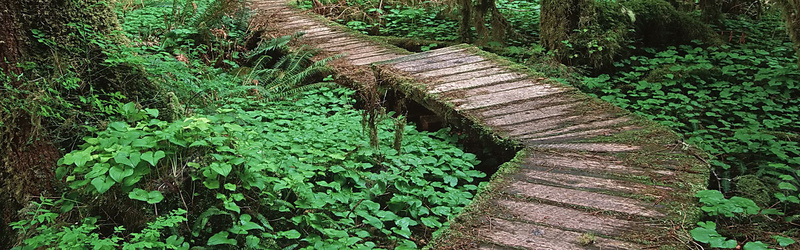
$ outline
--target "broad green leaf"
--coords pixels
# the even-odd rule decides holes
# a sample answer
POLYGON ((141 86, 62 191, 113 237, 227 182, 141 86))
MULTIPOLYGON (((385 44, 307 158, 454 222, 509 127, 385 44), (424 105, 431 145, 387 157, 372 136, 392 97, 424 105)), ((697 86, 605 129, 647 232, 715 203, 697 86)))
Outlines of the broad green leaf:
POLYGON ((296 230, 288 230, 290 231, 285 231, 277 233, 279 234, 279 235, 288 239, 296 239, 300 238, 301 234, 301 233, 296 230))
POLYGON ((55 175, 56 179, 60 180, 63 179, 68 172, 67 168, 61 166, 56 168, 55 175))
POLYGON ((114 159, 118 164, 122 164, 127 165, 131 167, 135 167, 135 165, 133 163, 133 161, 131 161, 129 152, 125 151, 119 151, 114 155, 114 159))
POLYGON ((373 212, 378 211, 380 208, 380 204, 370 200, 364 200, 360 203, 360 207, 363 207, 365 210, 373 212))
POLYGON ((198 140, 193 142, 188 146, 191 147, 196 147, 205 146, 209 146, 209 144, 204 140, 198 140))
POLYGON ((107 164, 96 163, 92 166, 92 170, 84 175, 84 178, 91 179, 99 176, 104 175, 110 170, 107 164))
POLYGON ((145 112, 153 118, 159 117, 158 116, 159 114, 159 110, 157 109, 151 109, 147 108, 146 110, 145 108, 145 112))
POLYGON ((778 244, 782 247, 785 247, 795 243, 796 242, 795 240, 791 238, 778 235, 773 236, 771 237, 776 240, 778 244))
POLYGON ((431 209, 431 212, 434 214, 443 216, 447 216, 451 214, 451 208, 446 206, 439 206, 431 209))
POLYGON ((252 235, 248 235, 246 238, 246 246, 250 248, 256 249, 260 248, 259 244, 260 244, 261 239, 257 237, 252 235))
POLYGON ((134 151, 130 153, 129 158, 132 165, 130 166, 135 167, 141 162, 141 153, 137 151, 134 151))
POLYGON ((716 237, 718 238, 713 238, 709 244, 711 247, 716 248, 720 248, 731 249, 736 248, 738 244, 735 240, 727 240, 723 237, 716 237))
POLYGON ((421 221, 425 226, 433 228, 438 228, 442 226, 442 225, 438 220, 436 217, 425 217, 421 218, 421 221))
POLYGON ((115 181, 119 183, 122 183, 124 178, 133 175, 134 171, 132 168, 122 167, 124 166, 115 165, 108 170, 109 176, 115 181))
POLYGON ((232 166, 230 164, 214 162, 210 166, 211 169, 217 173, 223 176, 227 176, 231 171, 232 170, 232 166))
POLYGON ((212 189, 218 189, 220 186, 220 184, 218 180, 216 179, 206 179, 203 183, 207 188, 212 189))
POLYGON ((155 204, 161 202, 164 198, 161 192, 156 190, 150 191, 149 192, 145 190, 139 188, 135 188, 135 189, 128 193, 128 197, 132 199, 143 201, 144 201, 150 204, 155 204))
POLYGON ((109 178, 107 178, 104 176, 100 176, 93 179, 92 179, 91 183, 96 189, 98 193, 102 194, 106 192, 115 182, 109 178))
POLYGON ((207 243, 210 246, 227 244, 225 245, 236 245, 237 241, 234 239, 228 239, 229 233, 225 231, 221 231, 223 232, 219 232, 211 237, 209 239, 207 243))
POLYGON ((145 190, 139 188, 135 188, 135 189, 128 193, 128 197, 135 200, 146 201, 148 200, 148 192, 145 190))
POLYGON ((451 187, 455 187, 457 185, 458 181, 458 180, 456 177, 448 175, 445 175, 443 178, 445 183, 451 186, 451 187))
POLYGON ((225 209, 239 213, 241 212, 241 210, 240 208, 235 202, 231 201, 225 201, 224 200, 223 205, 225 209))
POLYGON ((84 150, 80 151, 77 151, 72 153, 71 159, 74 164, 78 167, 82 167, 83 166, 88 162, 92 160, 92 157, 90 153, 84 150))
POLYGON ((152 166, 156 166, 159 160, 166 156, 164 151, 159 151, 153 152, 149 151, 142 154, 141 155, 141 159, 147 161, 152 166))
POLYGON ((408 217, 404 217, 400 219, 395 221, 395 224, 401 228, 403 229, 407 229, 409 226, 413 226, 418 225, 417 221, 414 220, 408 217))
POLYGON ((747 242, 743 247, 744 250, 765 250, 769 249, 769 245, 766 244, 760 241, 755 241, 757 242, 747 242))
POLYGON ((141 175, 132 175, 134 176, 129 176, 125 178, 124 177, 123 183, 122 181, 123 186, 129 187, 132 186, 140 181, 143 176, 141 175))
POLYGON ((406 228, 407 229, 399 228, 401 229, 395 228, 393 228, 392 231, 397 234, 405 238, 409 238, 411 236, 412 232, 406 228))
POLYGON ((155 204, 161 202, 164 198, 161 192, 156 190, 155 190, 148 192, 148 198, 146 202, 150 204, 155 204))

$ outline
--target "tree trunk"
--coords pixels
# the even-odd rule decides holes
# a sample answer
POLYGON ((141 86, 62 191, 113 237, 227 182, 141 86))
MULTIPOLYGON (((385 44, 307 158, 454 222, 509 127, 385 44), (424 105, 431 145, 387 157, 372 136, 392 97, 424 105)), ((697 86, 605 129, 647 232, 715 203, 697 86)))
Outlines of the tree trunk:
POLYGON ((699 3, 702 14, 703 21, 708 24, 714 25, 718 27, 722 25, 722 0, 700 0, 699 3))
POLYGON ((567 44, 563 41, 568 41, 571 33, 579 27, 581 14, 590 6, 590 0, 541 0, 540 28, 540 39, 543 47, 555 52, 556 60, 563 63, 568 57, 568 53, 567 44))
POLYGON ((459 0, 459 4, 461 5, 460 13, 461 12, 460 36, 461 42, 466 43, 471 43, 473 39, 472 38, 472 30, 471 32, 472 22, 471 18, 472 16, 472 0, 459 0))
MULTIPOLYGON (((64 121, 53 121, 38 115, 35 107, 23 107, 27 104, 36 102, 44 88, 54 89, 63 96, 67 91, 55 81, 65 69, 75 71, 80 87, 72 92, 74 98, 83 93, 104 91, 108 93, 120 92, 131 100, 154 104, 150 107, 165 107, 163 99, 158 97, 159 88, 147 80, 138 68, 124 64, 110 65, 104 63, 106 56, 103 52, 104 48, 82 41, 76 24, 84 24, 95 33, 108 36, 119 27, 115 11, 101 0, 4 0, 0 5, 0 57, 1 74, 0 81, 10 84, 14 91, 0 91, 0 101, 3 105, 0 114, 0 194, 0 249, 9 249, 14 242, 14 232, 8 227, 8 223, 18 220, 18 211, 27 204, 30 197, 46 196, 58 182, 53 176, 53 170, 61 154, 53 132, 59 127, 70 128, 64 121), (45 34, 43 38, 53 42, 49 45, 40 42, 34 35, 33 30, 45 34), (36 67, 17 68, 17 63, 35 62, 36 67), (73 48, 82 48, 81 53, 75 53, 73 48)), ((63 147, 78 140, 77 129, 66 129, 67 134, 62 136, 63 147)), ((85 121, 87 117, 71 117, 73 121, 85 121)), ((117 37, 111 42, 124 43, 124 38, 117 37)), ((83 123, 75 122, 72 128, 77 127, 83 123)))
POLYGON ((800 66, 800 0, 779 0, 778 4, 781 8, 783 17, 786 23, 787 32, 790 38, 794 44, 794 48, 797 54, 798 60, 798 66, 800 66))
MULTIPOLYGON (((669 3, 675 8, 680 11, 686 12, 690 12, 694 10, 695 10, 695 1, 693 0, 668 0, 669 3)), ((700 0, 703 1, 705 0, 700 0)))
POLYGON ((491 41, 503 43, 506 38, 507 30, 510 26, 507 20, 499 11, 494 0, 477 0, 474 4, 472 0, 458 0, 461 7, 461 26, 460 33, 462 42, 474 42, 480 45, 485 45, 491 41), (477 34, 477 39, 473 39, 471 27, 474 27, 477 34), (487 24, 487 17, 489 21, 487 24))

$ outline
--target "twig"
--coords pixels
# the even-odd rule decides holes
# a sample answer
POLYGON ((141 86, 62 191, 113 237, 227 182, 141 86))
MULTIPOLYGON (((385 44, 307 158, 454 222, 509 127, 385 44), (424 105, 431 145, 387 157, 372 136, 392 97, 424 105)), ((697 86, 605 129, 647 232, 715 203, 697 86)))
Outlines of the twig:
POLYGON ((356 205, 350 210, 345 218, 349 218, 350 214, 356 209, 365 198, 362 198, 362 199, 358 201, 356 205))

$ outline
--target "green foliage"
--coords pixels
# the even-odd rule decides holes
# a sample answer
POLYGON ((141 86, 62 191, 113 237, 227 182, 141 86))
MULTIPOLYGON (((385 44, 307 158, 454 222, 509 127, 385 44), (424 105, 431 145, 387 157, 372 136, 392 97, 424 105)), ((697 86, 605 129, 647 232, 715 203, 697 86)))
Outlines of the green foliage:
MULTIPOLYGON (((381 143, 387 143, 399 133, 405 139, 403 143, 376 149, 370 148, 360 124, 361 114, 353 108, 352 91, 340 88, 331 89, 332 83, 305 85, 329 74, 324 64, 331 59, 310 63, 314 51, 289 52, 286 46, 293 36, 263 42, 251 51, 238 51, 247 36, 240 25, 225 23, 233 7, 214 1, 196 1, 197 9, 188 1, 156 2, 150 0, 137 9, 118 9, 125 30, 134 47, 114 47, 106 62, 110 65, 132 65, 143 69, 147 78, 171 91, 168 96, 199 107, 193 115, 172 121, 163 118, 166 110, 140 109, 137 104, 118 101, 103 104, 116 118, 99 126, 87 126, 93 135, 84 137, 84 143, 61 158, 55 176, 68 186, 61 200, 35 203, 36 209, 14 225, 20 234, 18 249, 58 248, 156 248, 187 249, 192 246, 243 248, 299 248, 314 249, 418 247, 469 202, 477 187, 474 183, 486 175, 473 169, 478 159, 451 145, 456 141, 446 130, 436 133, 418 132, 408 125, 399 130, 389 119, 378 124, 381 143), (122 216, 137 216, 136 222, 121 222, 100 211, 107 204, 123 207, 122 216), (168 216, 159 211, 173 211, 168 216)), ((176 115, 184 109, 178 101, 174 101, 176 115)), ((75 82, 64 81, 64 85, 74 88, 75 82)), ((47 36, 41 35, 42 43, 48 43, 47 36)))
POLYGON ((124 59, 128 61, 135 61, 145 69, 149 80, 159 84, 175 94, 178 99, 189 104, 206 104, 217 101, 226 96, 248 94, 242 86, 239 71, 249 63, 246 57, 245 44, 254 40, 253 35, 258 30, 249 30, 247 26, 250 12, 244 7, 241 1, 204 0, 200 1, 145 1, 138 9, 126 10, 118 6, 118 13, 122 17, 121 24, 126 36, 134 41, 130 49, 136 52, 134 56, 124 59))
MULTIPOLYGON (((696 241, 708 244, 711 248, 730 249, 737 249, 740 247, 745 250, 763 250, 770 249, 774 250, 773 248, 769 248, 769 245, 760 241, 751 241, 746 243, 742 246, 737 243, 736 240, 728 239, 721 235, 717 231, 717 224, 710 221, 698 222, 699 227, 691 230, 690 234, 696 241)), ((781 236, 775 236, 773 237, 780 246, 784 247, 794 243, 794 240, 781 236)))
POLYGON ((385 13, 380 17, 384 19, 384 24, 381 28, 381 34, 402 37, 412 37, 429 39, 441 41, 454 41, 458 39, 458 35, 455 31, 458 27, 457 21, 447 18, 442 18, 445 10, 434 8, 415 8, 398 5, 396 6, 385 6, 385 13))
MULTIPOLYGON (((723 216, 722 221, 768 220, 759 225, 767 230, 785 231, 800 215, 797 204, 798 170, 800 166, 800 146, 796 140, 800 127, 796 121, 800 118, 800 103, 796 97, 800 95, 800 72, 797 68, 794 54, 786 37, 775 37, 772 28, 781 25, 775 17, 767 17, 760 23, 731 20, 727 26, 751 34, 749 40, 736 44, 707 47, 701 44, 668 47, 664 50, 645 48, 645 56, 634 56, 616 63, 617 73, 585 78, 582 88, 605 100, 671 127, 684 134, 686 142, 697 145, 712 157, 709 162, 716 178, 714 183, 722 192, 714 190, 701 191, 697 195, 704 204, 702 209, 712 216, 723 216), (741 178, 757 180, 765 188, 734 186, 732 181, 741 178), (750 199, 733 195, 739 191, 750 198, 754 191, 769 194, 757 203, 750 199), (759 208, 759 203, 769 209, 759 208)), ((762 243, 750 242, 749 247, 759 250, 762 243)), ((740 181, 742 185, 757 183, 752 181, 740 181)), ((705 226, 706 231, 713 229, 705 226)))
POLYGON ((660 46, 681 44, 685 44, 695 40, 699 40, 708 43, 713 43, 715 38, 715 32, 705 23, 701 22, 699 18, 689 13, 677 10, 670 1, 658 0, 633 0, 621 2, 635 21, 635 36, 644 47, 660 46))
POLYGON ((729 240, 717 233, 716 228, 717 227, 716 223, 709 221, 704 222, 698 222, 699 227, 691 230, 690 233, 694 239, 700 242, 709 244, 713 248, 734 248, 737 246, 737 242, 734 240, 729 240))
MULTIPOLYGON (((381 2, 376 2, 368 1, 350 1, 346 2, 348 8, 343 9, 337 8, 330 8, 330 13, 325 14, 330 17, 336 17, 338 22, 347 26, 352 29, 366 34, 418 38, 443 41, 456 41, 459 37, 454 31, 458 29, 458 20, 449 13, 453 10, 445 6, 428 3, 424 5, 417 6, 405 4, 388 4, 381 2)), ((312 7, 311 1, 303 1, 300 7, 308 9, 312 7)), ((339 5, 339 2, 331 1, 320 1, 324 4, 333 5, 339 5)))
POLYGON ((599 1, 593 3, 590 9, 583 13, 582 20, 577 29, 571 33, 568 40, 561 41, 565 44, 564 51, 555 52, 567 55, 568 61, 570 65, 586 65, 596 69, 601 69, 610 66, 619 56, 627 54, 625 51, 630 43, 630 33, 633 33, 632 25, 635 19, 628 15, 628 10, 619 3, 612 1, 599 1))
POLYGON ((132 52, 114 42, 114 37, 100 33, 84 24, 70 23, 65 25, 76 32, 68 35, 80 45, 68 46, 58 43, 48 34, 36 29, 30 30, 37 43, 63 60, 55 63, 45 62, 27 62, 17 65, 22 71, 20 75, 11 72, 0 79, 2 92, 0 100, 0 123, 12 121, 26 114, 35 122, 30 130, 50 129, 49 135, 57 142, 73 139, 72 130, 76 130, 82 125, 92 125, 117 115, 116 108, 125 98, 121 89, 110 93, 111 88, 105 87, 100 84, 110 84, 103 74, 94 72, 99 71, 112 71, 112 67, 120 64, 113 59, 132 54, 132 52), (100 62, 92 61, 99 58, 100 62))
MULTIPOLYGON (((474 182, 486 175, 471 168, 478 162, 474 156, 450 145, 454 139, 444 130, 434 133, 415 131, 412 126, 405 126, 402 152, 395 151, 389 144, 394 124, 388 120, 378 125, 386 143, 379 151, 370 147, 360 126, 361 114, 352 108, 351 90, 341 88, 331 89, 325 87, 304 92, 293 100, 267 103, 249 99, 236 98, 213 113, 167 122, 138 115, 147 111, 133 112, 134 124, 114 122, 94 137, 85 138, 86 143, 60 160, 59 178, 65 177, 71 188, 104 195, 123 191, 129 199, 167 206, 163 201, 174 199, 177 194, 146 190, 154 180, 170 177, 197 187, 195 201, 205 206, 189 209, 204 211, 187 222, 193 226, 190 232, 149 237, 147 242, 163 241, 207 245, 230 245, 266 248, 284 247, 297 244, 301 247, 338 249, 346 246, 368 248, 398 244, 416 246, 422 243, 413 241, 443 226, 469 202, 477 188, 474 182), (189 158, 186 152, 200 152, 200 158, 189 158)), ((42 210, 31 217, 39 219, 37 228, 28 227, 23 230, 31 235, 23 247, 75 245, 84 246, 105 242, 117 246, 137 243, 113 237, 100 237, 96 232, 95 220, 76 226, 58 226, 61 214, 42 210), (67 233, 89 237, 80 237, 85 241, 69 242, 59 236, 67 233)), ((167 222, 154 221, 150 224, 162 225, 167 222)))
POLYGON ((728 217, 733 217, 737 215, 751 215, 758 214, 761 209, 752 200, 736 196, 726 199, 722 193, 717 190, 701 190, 696 195, 704 205, 701 209, 712 216, 721 215, 728 217))
POLYGON ((246 86, 244 88, 257 89, 256 95, 269 101, 285 97, 308 90, 318 88, 324 85, 332 86, 333 84, 329 82, 319 82, 312 84, 305 84, 321 78, 331 72, 326 64, 337 57, 326 58, 312 63, 310 59, 315 55, 314 51, 306 49, 302 49, 295 53, 285 55, 275 62, 271 69, 264 66, 269 63, 272 58, 265 53, 283 47, 294 37, 290 36, 284 36, 267 43, 263 43, 250 54, 249 58, 256 61, 251 71, 245 78, 245 82, 252 82, 256 86, 246 86))
POLYGON ((28 213, 32 219, 10 223, 13 228, 23 233, 35 233, 23 240, 22 245, 11 249, 18 250, 50 248, 65 249, 83 249, 87 248, 98 249, 139 249, 148 248, 189 249, 189 243, 184 241, 184 238, 176 235, 166 236, 174 233, 181 223, 187 221, 185 210, 177 209, 164 216, 158 217, 138 233, 130 233, 130 239, 125 240, 122 236, 125 230, 122 226, 115 227, 111 236, 102 236, 98 232, 98 217, 91 217, 83 218, 80 223, 68 226, 55 227, 51 226, 60 214, 48 210, 64 200, 55 201, 42 197, 39 202, 31 203, 38 208, 28 213), (172 231, 165 234, 167 230, 172 231))
POLYGON ((538 0, 517 1, 507 0, 497 0, 496 4, 501 14, 507 19, 510 24, 510 28, 514 30, 514 33, 520 35, 520 37, 513 38, 508 41, 508 44, 514 46, 527 46, 539 40, 539 17, 541 7, 538 0))

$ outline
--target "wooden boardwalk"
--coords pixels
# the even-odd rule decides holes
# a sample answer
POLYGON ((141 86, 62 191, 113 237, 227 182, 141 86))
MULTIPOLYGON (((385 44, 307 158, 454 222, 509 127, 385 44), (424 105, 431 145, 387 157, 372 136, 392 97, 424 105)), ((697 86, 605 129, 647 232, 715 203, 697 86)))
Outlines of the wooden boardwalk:
POLYGON ((687 232, 700 216, 693 193, 705 188, 708 172, 702 161, 689 152, 672 131, 588 96, 571 87, 562 85, 534 75, 519 66, 468 46, 462 45, 413 54, 375 41, 287 6, 284 0, 255 2, 253 7, 265 11, 260 15, 269 15, 273 32, 287 34, 298 31, 307 33, 301 42, 316 47, 327 53, 345 55, 340 61, 350 66, 376 72, 381 81, 392 84, 440 115, 459 118, 505 140, 510 140, 526 146, 513 161, 503 165, 488 185, 462 214, 451 221, 451 228, 432 242, 428 247, 454 249, 638 249, 666 247, 685 248, 689 238, 687 232))

